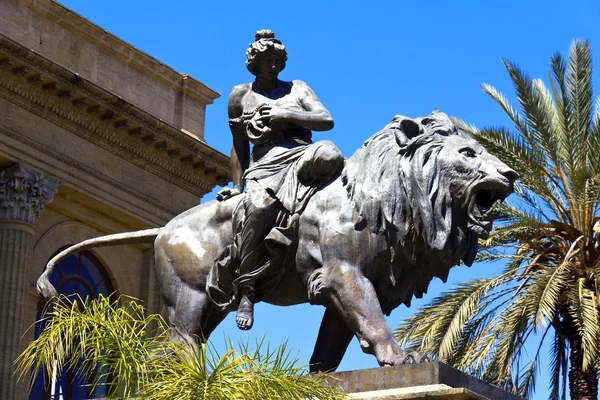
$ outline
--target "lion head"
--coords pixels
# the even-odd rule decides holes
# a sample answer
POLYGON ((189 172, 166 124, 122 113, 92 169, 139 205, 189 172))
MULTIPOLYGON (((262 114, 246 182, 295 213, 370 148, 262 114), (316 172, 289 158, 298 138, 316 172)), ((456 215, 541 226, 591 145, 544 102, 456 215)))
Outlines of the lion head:
POLYGON ((462 261, 470 267, 476 255, 478 237, 487 237, 492 227, 492 205, 510 194, 518 175, 474 140, 458 129, 445 113, 435 111, 426 118, 412 119, 398 115, 385 127, 366 141, 347 162, 342 178, 355 209, 355 224, 358 229, 369 228, 372 232, 385 235, 391 248, 393 261, 406 265, 419 265, 425 282, 413 292, 418 298, 425 291, 432 276, 438 276, 445 281, 449 269, 462 261))

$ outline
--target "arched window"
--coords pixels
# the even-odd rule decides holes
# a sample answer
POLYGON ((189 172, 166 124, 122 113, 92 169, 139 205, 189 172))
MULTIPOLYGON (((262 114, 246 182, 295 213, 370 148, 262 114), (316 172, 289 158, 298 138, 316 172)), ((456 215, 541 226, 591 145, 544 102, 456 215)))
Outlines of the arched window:
MULTIPOLYGON (((91 253, 87 251, 82 252, 68 257, 56 264, 50 280, 60 294, 68 295, 77 294, 83 299, 87 297, 96 298, 100 294, 107 297, 115 291, 105 270, 97 258, 91 253)), ((65 371, 61 377, 44 377, 43 373, 38 374, 29 396, 29 400, 75 400, 95 398, 100 398, 106 396, 106 389, 98 386, 95 391, 88 385, 92 380, 88 381, 83 377, 76 376, 71 371, 65 371)), ((35 337, 38 337, 43 328, 42 324, 37 324, 35 330, 35 337)), ((37 321, 41 318, 41 301, 38 305, 37 321)))

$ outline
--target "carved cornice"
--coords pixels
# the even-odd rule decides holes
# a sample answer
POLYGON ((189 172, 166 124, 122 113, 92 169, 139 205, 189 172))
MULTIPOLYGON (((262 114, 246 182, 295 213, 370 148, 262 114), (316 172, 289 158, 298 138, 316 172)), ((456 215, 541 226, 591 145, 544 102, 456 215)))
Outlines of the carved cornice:
POLYGON ((60 183, 57 179, 47 176, 42 173, 31 170, 28 166, 19 161, 16 165, 0 171, 0 220, 12 220, 25 222, 34 225, 37 218, 44 205, 52 201, 60 183))
POLYGON ((26 6, 44 15, 51 21, 58 23, 64 28, 107 50, 112 52, 134 64, 148 75, 167 84, 175 90, 183 90, 205 104, 212 103, 220 95, 198 80, 186 74, 182 74, 104 29, 54 0, 19 0, 26 6))
MULTIPOLYGON (((97 186, 97 182, 105 183, 124 193, 134 197, 135 200, 129 201, 122 198, 119 200, 127 204, 129 213, 144 220, 144 209, 147 204, 161 211, 160 215, 153 215, 156 217, 167 220, 151 221, 159 224, 168 222, 173 216, 183 211, 166 205, 153 199, 129 186, 117 181, 103 173, 80 162, 69 156, 45 147, 33 141, 4 128, 0 127, 0 136, 5 136, 38 152, 44 154, 54 160, 59 161, 52 166, 56 171, 56 175, 60 174, 61 178, 68 182, 82 173, 90 176, 91 178, 87 184, 88 188, 97 186), (142 211, 142 215, 136 214, 133 210, 142 211)), ((105 198, 101 198, 101 200, 110 202, 105 198)), ((3 142, 0 137, 0 144, 3 142)))
POLYGON ((214 188, 217 184, 224 185, 229 181, 229 159, 203 142, 187 135, 181 131, 89 81, 9 39, 0 34, 0 97, 43 118, 148 171, 200 197, 214 188))

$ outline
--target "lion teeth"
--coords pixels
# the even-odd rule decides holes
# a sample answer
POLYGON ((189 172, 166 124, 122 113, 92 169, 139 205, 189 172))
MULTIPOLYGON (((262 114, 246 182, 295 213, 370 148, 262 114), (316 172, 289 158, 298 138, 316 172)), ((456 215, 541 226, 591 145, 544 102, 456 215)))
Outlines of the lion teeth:
POLYGON ((491 210, 491 207, 480 205, 477 204, 474 211, 475 216, 479 217, 483 217, 486 214, 491 210))

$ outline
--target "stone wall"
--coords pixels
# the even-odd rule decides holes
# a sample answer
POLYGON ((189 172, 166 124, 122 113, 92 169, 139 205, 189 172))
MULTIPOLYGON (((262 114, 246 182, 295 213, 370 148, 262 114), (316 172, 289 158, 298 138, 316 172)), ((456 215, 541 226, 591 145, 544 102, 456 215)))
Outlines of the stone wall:
POLYGON ((57 60, 61 66, 95 83, 114 94, 138 106, 153 115, 199 139, 204 141, 204 118, 206 105, 211 103, 219 95, 197 80, 185 74, 181 74, 58 3, 50 0, 5 0, 0 3, 0 32, 15 41, 22 44, 34 52, 52 60, 57 60))

